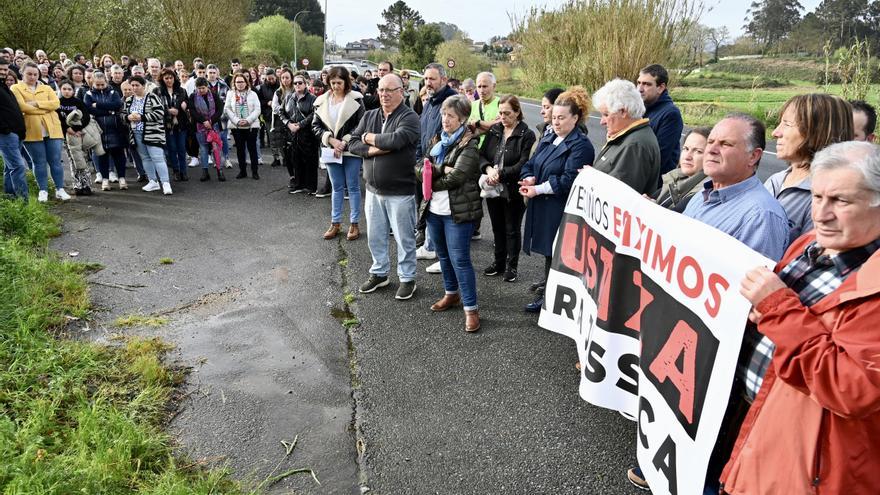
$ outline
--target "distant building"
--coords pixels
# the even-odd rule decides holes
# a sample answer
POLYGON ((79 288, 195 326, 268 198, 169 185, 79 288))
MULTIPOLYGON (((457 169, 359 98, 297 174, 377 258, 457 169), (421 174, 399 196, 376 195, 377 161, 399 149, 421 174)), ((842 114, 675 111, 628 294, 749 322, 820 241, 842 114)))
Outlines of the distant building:
POLYGON ((364 43, 357 41, 359 42, 351 42, 347 43, 344 49, 345 56, 348 58, 357 59, 365 58, 367 54, 371 49, 370 45, 364 43))
POLYGON ((514 47, 514 43, 507 39, 500 39, 492 43, 492 47, 496 49, 500 49, 504 51, 504 52, 508 52, 512 51, 514 47))
POLYGON ((384 44, 376 39, 371 38, 367 39, 361 39, 359 42, 366 45, 370 47, 371 50, 377 50, 385 48, 384 44))
POLYGON ((484 51, 487 44, 484 42, 476 42, 472 44, 471 43, 470 50, 473 52, 480 53, 484 51))

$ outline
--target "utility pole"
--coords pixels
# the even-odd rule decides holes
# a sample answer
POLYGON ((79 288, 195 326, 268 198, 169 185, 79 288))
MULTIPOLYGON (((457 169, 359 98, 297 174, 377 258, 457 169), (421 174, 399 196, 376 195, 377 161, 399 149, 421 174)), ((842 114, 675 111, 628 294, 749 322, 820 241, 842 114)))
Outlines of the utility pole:
POLYGON ((328 13, 327 6, 327 0, 325 0, 324 11, 324 28, 322 56, 321 67, 326 63, 326 55, 327 33, 327 17, 328 13))
MULTIPOLYGON (((297 42, 296 19, 300 14, 309 13, 309 10, 298 11, 295 15, 293 19, 293 23, 295 24, 294 29, 294 65, 293 63, 294 70, 297 70, 298 68, 299 61, 297 53, 297 42)), ((326 20, 325 23, 326 26, 326 20)))

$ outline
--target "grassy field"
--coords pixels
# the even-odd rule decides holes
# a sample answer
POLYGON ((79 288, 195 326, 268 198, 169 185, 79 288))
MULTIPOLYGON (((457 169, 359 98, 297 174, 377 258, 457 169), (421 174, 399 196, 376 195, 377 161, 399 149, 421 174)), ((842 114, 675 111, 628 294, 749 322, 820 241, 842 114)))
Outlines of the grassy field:
MULTIPOLYGON (((729 112, 743 112, 756 116, 766 124, 769 130, 778 125, 779 109, 791 96, 813 92, 823 92, 827 89, 810 80, 798 79, 813 74, 819 74, 817 62, 802 62, 783 60, 776 61, 781 67, 771 71, 767 68, 775 62, 769 60, 749 60, 714 65, 718 68, 743 72, 731 72, 705 69, 697 73, 693 73, 671 84, 670 94, 681 110, 686 126, 712 125, 729 112)), ((509 71, 509 77, 498 82, 498 91, 538 99, 548 87, 563 85, 549 84, 531 85, 522 80, 522 70, 515 68, 509 71)), ((874 84, 866 100, 880 108, 880 85, 874 84)), ((828 86, 827 91, 832 94, 843 95, 843 86, 835 84, 828 86)))
POLYGON ((121 493, 176 494, 243 493, 243 489, 224 472, 203 470, 197 464, 179 460, 172 455, 172 440, 163 432, 174 388, 183 378, 183 373, 165 367, 161 358, 169 347, 156 339, 125 339, 110 347, 61 337, 68 322, 89 317, 90 303, 85 273, 89 266, 65 261, 48 249, 48 240, 59 233, 59 220, 32 198, 29 203, 0 199, 0 493, 15 494, 121 493))

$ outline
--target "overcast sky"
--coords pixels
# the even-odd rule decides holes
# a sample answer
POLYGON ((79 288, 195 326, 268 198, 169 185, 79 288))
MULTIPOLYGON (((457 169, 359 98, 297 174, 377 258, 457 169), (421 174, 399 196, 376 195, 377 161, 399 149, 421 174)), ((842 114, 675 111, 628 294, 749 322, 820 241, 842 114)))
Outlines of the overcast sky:
MULTIPOLYGON (((443 0, 439 1, 405 0, 408 5, 421 13, 426 22, 446 22, 455 24, 476 41, 484 41, 495 35, 506 35, 511 31, 508 12, 522 14, 533 6, 545 6, 553 8, 563 4, 566 0, 443 0)), ((339 44, 366 38, 377 37, 378 31, 376 25, 382 22, 381 12, 394 0, 326 0, 328 13, 327 29, 328 38, 333 39, 334 31, 339 44)), ((725 25, 735 35, 742 34, 743 19, 752 0, 705 0, 709 11, 703 15, 701 23, 713 27, 725 25)), ((811 11, 819 4, 821 0, 799 0, 805 9, 804 13, 811 11)), ((320 0, 323 6, 325 0, 320 0)))

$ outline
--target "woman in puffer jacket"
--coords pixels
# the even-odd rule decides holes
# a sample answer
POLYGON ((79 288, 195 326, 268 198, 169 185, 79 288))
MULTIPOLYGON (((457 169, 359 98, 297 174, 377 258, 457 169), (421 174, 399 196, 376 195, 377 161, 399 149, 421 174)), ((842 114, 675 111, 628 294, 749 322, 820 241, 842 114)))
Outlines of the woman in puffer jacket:
POLYGON ((141 76, 134 76, 129 80, 134 94, 126 99, 123 110, 123 114, 130 127, 130 144, 135 147, 140 156, 149 182, 141 189, 148 192, 155 191, 161 189, 166 196, 172 194, 164 152, 165 144, 165 137, 164 120, 165 110, 159 97, 154 93, 146 93, 146 80, 141 76))
POLYGON ((112 159, 119 182, 119 190, 128 189, 125 177, 126 160, 125 149, 128 144, 125 138, 125 131, 120 115, 123 103, 121 95, 109 87, 106 77, 101 71, 92 74, 92 88, 85 93, 84 102, 91 115, 98 123, 102 131, 102 144, 106 153, 98 158, 98 166, 102 179, 102 191, 110 190, 109 178, 110 174, 110 163, 112 159))
POLYGON ((260 126, 261 105, 257 93, 251 90, 249 80, 243 74, 239 73, 233 76, 232 80, 233 88, 227 92, 224 110, 229 122, 236 145, 237 157, 240 171, 236 179, 247 178, 247 169, 245 151, 246 147, 251 160, 252 178, 259 179, 258 167, 259 161, 257 150, 257 142, 260 126))

